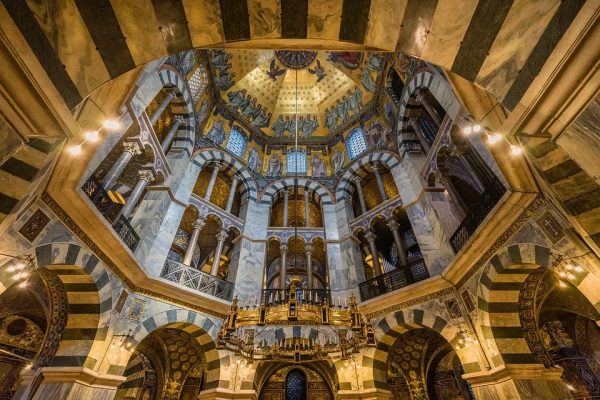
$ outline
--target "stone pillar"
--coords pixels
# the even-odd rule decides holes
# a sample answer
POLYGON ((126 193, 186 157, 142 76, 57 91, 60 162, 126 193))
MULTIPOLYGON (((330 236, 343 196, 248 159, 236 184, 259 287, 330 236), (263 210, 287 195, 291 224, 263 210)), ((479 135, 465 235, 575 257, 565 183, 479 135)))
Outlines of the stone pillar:
POLYGON ((217 241, 217 246, 215 250, 211 271, 211 275, 216 276, 220 265, 220 257, 222 253, 224 242, 228 236, 228 231, 223 230, 216 235, 217 241))
POLYGON ((24 400, 28 399, 47 400, 59 399, 63 400, 86 399, 111 399, 115 397, 118 386, 127 379, 123 376, 102 374, 85 367, 44 367, 39 370, 28 370, 21 373, 21 385, 12 399, 24 400))
POLYGON ((305 246, 306 259, 307 277, 307 289, 312 289, 313 276, 312 265, 312 244, 308 243, 305 246))
POLYGON ((429 152, 430 148, 420 127, 419 123, 418 118, 414 117, 409 119, 409 125, 412 126, 413 130, 414 130, 419 141, 426 155, 429 152))
POLYGON ((441 184, 445 187, 454 202, 461 217, 461 220, 465 218, 468 212, 467 208, 463 202, 458 192, 455 188, 451 181, 448 173, 444 171, 438 170, 436 173, 436 177, 441 184))
POLYGON ((288 225, 288 209, 289 193, 289 189, 288 191, 287 189, 283 191, 284 195, 284 200, 283 219, 283 227, 287 227, 288 225))
POLYGON ((423 92, 419 92, 416 96, 416 100, 420 102, 425 109, 434 121, 437 124, 438 128, 442 126, 442 120, 437 112, 434 108, 429 102, 426 98, 423 92))
POLYGON ((190 239, 186 253, 184 257, 183 264, 190 266, 193 258, 194 249, 198 239, 201 230, 204 226, 206 222, 205 218, 199 217, 194 224, 194 229, 190 239))
POLYGON ((161 144, 161 148, 166 155, 168 149, 176 134, 179 128, 183 122, 183 117, 179 115, 175 116, 175 121, 167 134, 161 144))
POLYGON ((305 188, 304 192, 305 208, 305 225, 306 227, 310 227, 310 214, 309 209, 310 211, 309 202, 309 193, 308 189, 305 188))
POLYGON ((169 91, 164 99, 160 105, 155 111, 154 113, 150 118, 150 123, 153 125, 159 118, 168 106, 170 103, 176 96, 174 91, 169 91))
POLYGON ((214 164, 214 168, 208 185, 206 191, 204 198, 204 200, 209 201, 210 203, 210 198, 212 194, 217 177, 219 171, 222 165, 222 164, 218 162, 214 164))
POLYGON ((236 191, 237 186, 239 179, 240 178, 236 175, 235 174, 232 178, 232 182, 231 187, 226 206, 225 211, 230 212, 232 207, 234 198, 236 191))
POLYGON ((133 156, 141 154, 142 152, 137 142, 123 142, 124 151, 110 169, 105 176, 102 181, 102 185, 106 191, 110 190, 125 168, 133 156))
POLYGON ((573 398, 566 384, 560 377, 563 372, 563 368, 546 368, 541 364, 507 364, 485 371, 466 374, 462 376, 471 386, 476 399, 516 399, 520 400, 531 399, 545 399, 550 400, 569 399, 573 398))
POLYGON ((361 182, 361 178, 357 175, 356 177, 355 175, 353 182, 355 183, 358 194, 360 204, 363 215, 367 212, 367 208, 365 203, 361 182))
POLYGON ((400 234, 399 229, 400 225, 393 218, 387 219, 387 225, 392 232, 396 246, 400 265, 401 266, 407 265, 408 263, 407 255, 405 247, 400 234))
POLYGON ((286 272, 286 259, 288 248, 287 244, 282 243, 280 246, 281 256, 280 278, 280 289, 285 289, 286 287, 286 279, 287 281, 286 272))
POLYGON ((388 200, 388 198, 385 192, 385 190, 380 173, 380 167, 379 163, 374 163, 371 167, 375 175, 378 187, 381 195, 384 202, 388 200))
POLYGON ((141 196, 147 185, 151 183, 155 179, 154 174, 151 170, 140 170, 139 173, 139 179, 136 185, 132 191, 125 204, 121 210, 121 215, 127 219, 130 215, 141 196))
POLYGON ((375 242, 376 237, 377 237, 373 231, 370 230, 365 233, 365 237, 369 244, 370 251, 372 256, 374 271, 376 276, 380 276, 384 273, 381 266, 380 261, 379 263, 378 253, 375 242))

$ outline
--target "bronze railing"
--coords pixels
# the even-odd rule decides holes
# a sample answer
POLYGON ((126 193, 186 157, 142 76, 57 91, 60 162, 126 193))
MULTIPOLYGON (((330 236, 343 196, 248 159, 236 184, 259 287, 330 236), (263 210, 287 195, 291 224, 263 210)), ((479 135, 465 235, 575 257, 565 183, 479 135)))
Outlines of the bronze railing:
POLYGON ((121 208, 118 203, 114 203, 98 179, 93 174, 84 184, 82 189, 90 199, 98 210, 107 220, 124 243, 134 252, 140 239, 125 217, 119 214, 121 208))
POLYGON ((456 254, 464 246, 479 226, 485 219, 489 213, 502 197, 505 193, 506 189, 497 177, 490 183, 490 184, 482 194, 479 201, 469 212, 450 239, 451 245, 456 254))
POLYGON ((422 259, 412 263, 398 268, 364 282, 359 285, 359 289, 362 302, 402 288, 426 279, 430 277, 427 269, 422 259))
POLYGON ((170 259, 166 259, 163 269, 159 276, 170 281, 175 282, 202 293, 226 300, 231 301, 233 294, 235 285, 231 282, 225 281, 207 273, 170 259))
MULTIPOLYGON (((331 300, 330 291, 327 289, 297 289, 297 298, 299 303, 305 303, 322 304, 324 300, 327 300, 331 306, 331 300)), ((262 295, 266 305, 273 305, 288 302, 290 289, 263 289, 262 295)))

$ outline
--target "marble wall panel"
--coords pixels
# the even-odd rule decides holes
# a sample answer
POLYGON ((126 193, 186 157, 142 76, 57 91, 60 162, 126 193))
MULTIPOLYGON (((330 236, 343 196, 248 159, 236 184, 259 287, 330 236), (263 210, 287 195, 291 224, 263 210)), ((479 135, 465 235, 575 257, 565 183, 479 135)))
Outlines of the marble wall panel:
POLYGON ((281 0, 270 0, 264 1, 252 0, 248 0, 248 7, 251 38, 254 39, 281 38, 281 0))
POLYGON ((467 140, 471 146, 477 153, 489 168, 490 168, 491 172, 501 180, 505 186, 508 186, 506 181, 500 169, 493 156, 489 150, 483 138, 479 135, 468 135, 467 140))
POLYGON ((151 0, 140 0, 133 2, 129 2, 122 0, 112 0, 110 1, 122 31, 127 40, 127 44, 136 65, 140 65, 154 60, 168 54, 160 30, 151 0))
POLYGON ((20 138, 4 121, 5 120, 0 119, 0 166, 9 158, 19 149, 21 148, 22 142, 20 138))
POLYGON ((241 247, 239 251, 239 259, 236 274, 234 295, 240 300, 245 302, 249 300, 253 302, 255 298, 261 299, 261 291, 263 286, 264 266, 264 262, 266 254, 266 244, 263 242, 252 242, 243 237, 241 241, 241 247))
POLYGON ((455 120, 462 106, 454 93, 450 84, 443 75, 436 71, 429 87, 429 90, 444 109, 452 120, 455 120))
POLYGON ((479 0, 463 0, 458 2, 454 0, 438 0, 437 6, 421 56, 425 60, 430 61, 447 69, 451 68, 464 36, 469 25, 468 23, 471 19, 479 0))
POLYGON ((338 40, 339 36, 343 0, 322 1, 320 0, 308 0, 308 39, 315 39, 338 40))
POLYGON ((155 69, 153 72, 146 75, 143 80, 138 83, 138 87, 131 101, 132 107, 137 118, 146 108, 148 105, 156 96, 163 86, 158 74, 155 69))
POLYGON ((361 253, 358 244, 349 239, 339 243, 327 243, 327 258, 330 288, 333 295, 348 299, 352 293, 359 299, 358 285, 366 280, 361 253))
POLYGON ((387 50, 388 51, 394 51, 395 49, 402 23, 406 6, 408 0, 372 0, 371 2, 368 25, 365 41, 365 45, 387 50))
POLYGON ((437 214, 440 217, 439 221, 446 236, 446 237, 450 238, 454 233, 460 224, 460 217, 457 213, 456 209, 450 202, 449 197, 447 192, 432 192, 430 195, 431 203, 437 214))
POLYGON ((32 0, 27 0, 27 4, 33 13, 43 31, 65 68, 80 93, 87 94, 109 80, 110 76, 78 10, 73 0, 53 0, 45 2, 40 2, 32 0))
POLYGON ((267 204, 259 204, 249 200, 247 209, 245 216, 241 213, 239 218, 245 219, 244 231, 244 235, 254 239, 267 239, 267 230, 269 222, 270 212, 270 206, 267 204))
POLYGON ((225 40, 220 8, 219 0, 182 0, 188 21, 188 26, 193 46, 198 47, 224 42, 225 40))
POLYGON ((525 63, 534 47, 543 33, 555 12, 561 2, 560 0, 515 0, 476 78, 476 82, 498 99, 503 99, 525 63), (527 23, 523 23, 520 16, 528 15, 527 23))

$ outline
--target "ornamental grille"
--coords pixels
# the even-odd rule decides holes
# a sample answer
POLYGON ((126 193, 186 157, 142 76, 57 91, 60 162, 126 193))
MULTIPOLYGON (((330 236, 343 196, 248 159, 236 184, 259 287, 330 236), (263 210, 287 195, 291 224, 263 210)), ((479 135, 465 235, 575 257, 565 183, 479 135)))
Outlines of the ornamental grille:
POLYGON ((242 134, 234 127, 231 131, 225 148, 238 157, 243 158, 245 152, 246 144, 246 140, 242 134))
POLYGON ((353 159, 367 150, 366 144, 361 128, 354 128, 350 133, 347 138, 347 147, 350 159, 353 159))
POLYGON ((301 370, 297 369, 292 369, 288 374, 286 378, 286 391, 285 400, 305 400, 307 397, 307 378, 305 373, 301 370))
POLYGON ((306 153, 301 150, 294 150, 289 152, 287 156, 287 160, 286 173, 293 173, 306 174, 307 169, 306 158, 306 153))

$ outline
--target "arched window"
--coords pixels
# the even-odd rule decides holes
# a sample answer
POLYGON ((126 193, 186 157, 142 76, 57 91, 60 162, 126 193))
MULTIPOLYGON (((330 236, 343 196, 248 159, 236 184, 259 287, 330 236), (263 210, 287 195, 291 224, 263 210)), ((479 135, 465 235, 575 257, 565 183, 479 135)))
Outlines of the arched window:
POLYGON ((307 169, 306 158, 306 154, 304 150, 300 149, 294 149, 287 153, 287 158, 286 173, 288 174, 293 173, 306 174, 307 169))
POLYGON ((195 71, 191 77, 188 82, 190 88, 192 100, 194 105, 198 102, 204 91, 206 87, 207 83, 207 75, 204 66, 200 65, 195 71))
POLYGON ((349 155, 350 159, 353 159, 367 150, 366 143, 361 129, 357 127, 351 130, 346 139, 347 148, 349 155))
POLYGON ((288 374, 286 378, 286 387, 285 400, 302 400, 306 399, 307 391, 307 376, 302 370, 298 369, 292 369, 288 374))
POLYGON ((237 156, 241 158, 244 156, 246 147, 246 140, 247 142, 246 135, 242 132, 240 132, 238 127, 234 126, 231 131, 226 145, 226 149, 237 156))

